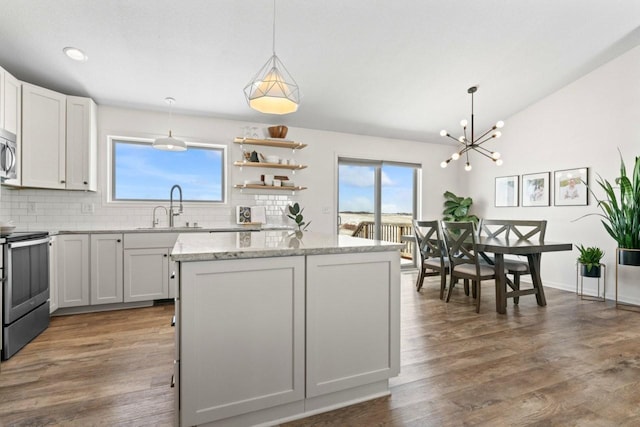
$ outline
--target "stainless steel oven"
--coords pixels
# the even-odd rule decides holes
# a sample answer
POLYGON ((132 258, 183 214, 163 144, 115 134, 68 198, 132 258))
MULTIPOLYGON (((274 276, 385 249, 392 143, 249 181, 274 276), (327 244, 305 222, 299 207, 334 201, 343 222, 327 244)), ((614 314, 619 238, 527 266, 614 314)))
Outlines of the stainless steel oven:
POLYGON ((0 128, 0 180, 4 181, 6 179, 16 179, 16 152, 17 142, 16 135, 0 128))
POLYGON ((49 326, 49 238, 47 232, 18 232, 0 238, 2 249, 3 316, 2 323, 3 344, 2 353, 2 360, 8 359, 49 326))

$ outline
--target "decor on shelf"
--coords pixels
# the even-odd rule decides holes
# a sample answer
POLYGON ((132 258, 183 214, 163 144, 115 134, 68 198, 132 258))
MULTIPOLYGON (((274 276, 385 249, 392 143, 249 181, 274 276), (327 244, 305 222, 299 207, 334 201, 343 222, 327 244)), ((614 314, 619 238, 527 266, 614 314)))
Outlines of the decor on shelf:
POLYGON ((467 91, 471 96, 471 117, 470 140, 467 135, 467 120, 463 119, 460 124, 463 128, 463 135, 456 139, 445 130, 440 131, 441 136, 450 138, 462 145, 461 149, 453 154, 450 158, 441 163, 441 167, 445 169, 452 160, 456 160, 465 154, 466 158, 465 170, 469 172, 472 168, 468 155, 470 150, 474 150, 480 154, 488 158, 498 166, 503 163, 499 152, 491 151, 481 146, 481 145, 490 140, 501 136, 501 132, 496 130, 504 126, 504 121, 498 121, 493 127, 486 131, 476 138, 474 128, 474 108, 473 95, 477 90, 478 86, 472 86, 467 91))
POLYGON ((584 184, 595 199, 602 213, 592 213, 584 215, 578 219, 593 215, 603 217, 601 221, 607 232, 618 243, 618 264, 640 266, 640 157, 636 156, 632 174, 627 176, 626 166, 620 152, 620 175, 614 180, 616 187, 598 175, 597 183, 604 190, 606 198, 600 201, 586 181, 584 184))
POLYGON ((601 277, 601 267, 600 262, 604 255, 604 253, 599 247, 588 247, 586 248, 582 245, 576 245, 580 254, 576 261, 581 265, 581 275, 585 277, 601 277))
POLYGON ((522 207, 545 206, 549 206, 550 202, 550 172, 539 173, 522 175, 522 207))
POLYGON ((495 207, 517 207, 519 200, 519 179, 518 175, 511 176, 497 177, 495 179, 495 201, 494 203, 495 207))
POLYGON ((169 106, 169 133, 168 137, 160 138, 156 139, 153 143, 153 148, 166 151, 183 151, 187 150, 187 146, 185 142, 172 136, 171 125, 172 111, 172 107, 175 102, 175 99, 171 97, 166 97, 165 101, 169 106))
POLYGON ((587 189, 588 177, 588 168, 580 168, 564 170, 554 171, 554 206, 584 206, 588 205, 588 193, 587 189))
POLYGON ((311 224, 311 220, 307 223, 304 222, 304 218, 302 214, 304 208, 300 208, 300 206, 297 202, 292 205, 288 205, 288 218, 293 219, 298 227, 298 231, 303 231, 311 224))
POLYGON ((450 221, 461 222, 470 221, 476 223, 480 220, 476 215, 470 214, 469 211, 473 201, 470 197, 460 197, 449 191, 445 191, 444 196, 445 200, 443 213, 445 221, 450 221))
POLYGON ((288 127, 283 125, 278 125, 280 126, 272 126, 268 128, 269 136, 272 138, 276 138, 281 139, 286 138, 287 133, 288 131, 288 127))
POLYGON ((245 96, 250 107, 260 112, 270 114, 287 114, 297 111, 300 97, 298 85, 277 56, 275 50, 275 31, 276 5, 274 0, 273 17, 273 26, 272 55, 252 79, 244 88, 245 96))

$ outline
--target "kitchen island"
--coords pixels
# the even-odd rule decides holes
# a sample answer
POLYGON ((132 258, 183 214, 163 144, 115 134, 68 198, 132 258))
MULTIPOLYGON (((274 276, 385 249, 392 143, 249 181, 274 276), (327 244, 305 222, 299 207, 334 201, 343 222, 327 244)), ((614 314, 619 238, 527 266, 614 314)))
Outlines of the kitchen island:
POLYGON ((308 232, 278 231, 263 232, 191 233, 179 235, 171 255, 178 265, 178 295, 176 299, 176 425, 185 426, 268 425, 304 417, 389 394, 388 379, 399 373, 400 327, 400 244, 308 232))

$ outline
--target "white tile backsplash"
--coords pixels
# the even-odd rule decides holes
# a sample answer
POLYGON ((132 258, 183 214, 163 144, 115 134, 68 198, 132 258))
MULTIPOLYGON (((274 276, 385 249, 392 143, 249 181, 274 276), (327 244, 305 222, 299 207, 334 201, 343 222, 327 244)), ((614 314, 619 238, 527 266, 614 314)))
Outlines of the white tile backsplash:
MULTIPOLYGON (((153 205, 136 207, 114 204, 104 204, 101 193, 35 189, 18 189, 1 186, 0 191, 0 220, 13 220, 19 230, 93 230, 150 227, 152 223, 153 205), (81 212, 84 204, 93 204, 93 213, 81 212)), ((177 225, 184 225, 187 221, 191 225, 197 222, 199 226, 207 227, 222 226, 235 223, 235 205, 261 205, 266 207, 267 223, 279 225, 293 223, 284 214, 286 206, 294 202, 293 197, 289 195, 273 195, 237 193, 231 189, 230 203, 223 206, 208 205, 200 206, 185 204, 184 213, 175 219, 177 225)), ((166 217, 163 210, 159 210, 160 224, 166 224, 166 217)), ((157 203, 168 208, 169 203, 157 203)))

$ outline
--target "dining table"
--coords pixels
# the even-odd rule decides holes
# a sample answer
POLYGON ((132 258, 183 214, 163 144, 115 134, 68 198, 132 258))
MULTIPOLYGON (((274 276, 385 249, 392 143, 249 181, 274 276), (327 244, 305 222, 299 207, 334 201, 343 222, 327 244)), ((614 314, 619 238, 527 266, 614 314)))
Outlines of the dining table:
POLYGON ((476 250, 480 252, 494 253, 495 274, 496 311, 501 314, 506 314, 507 299, 524 295, 535 294, 538 306, 547 306, 540 272, 541 260, 541 254, 545 252, 570 251, 573 247, 572 243, 549 242, 539 240, 519 239, 510 238, 510 239, 483 236, 476 239, 476 250), (533 289, 516 289, 507 293, 507 280, 504 262, 504 255, 519 255, 526 256, 531 274, 533 285, 533 289))

